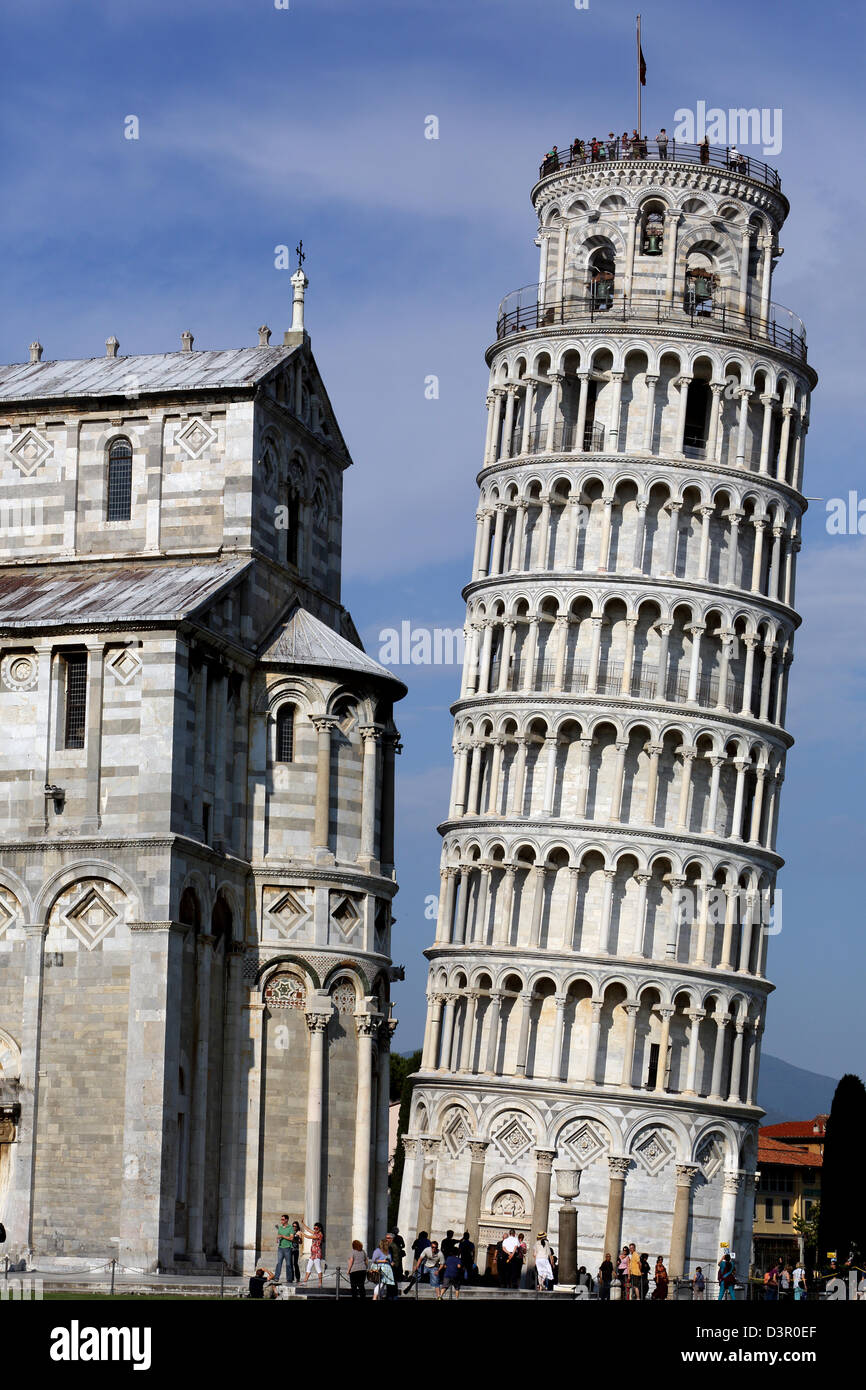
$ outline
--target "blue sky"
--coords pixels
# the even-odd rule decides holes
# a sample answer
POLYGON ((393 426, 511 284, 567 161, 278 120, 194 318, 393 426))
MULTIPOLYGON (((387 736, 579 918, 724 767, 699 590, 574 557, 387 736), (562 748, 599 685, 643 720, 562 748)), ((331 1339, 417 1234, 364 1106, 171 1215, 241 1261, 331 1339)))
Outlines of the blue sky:
MULTIPOLYGON (((344 598, 374 655, 380 630, 402 622, 459 627, 471 556, 487 374, 483 359, 502 295, 536 278, 535 224, 528 197, 540 156, 550 144, 634 125, 634 8, 601 0, 578 12, 570 0, 294 1, 283 11, 270 0, 101 0, 5 0, 0 26, 6 58, 0 94, 5 194, 0 240, 1 360, 22 361, 36 336, 50 358, 101 355, 112 332, 126 353, 172 350, 189 327, 199 348, 252 345, 263 321, 278 335, 290 320, 288 274, 274 268, 274 246, 304 238, 310 282, 307 319, 316 356, 356 463, 346 479, 344 598), (124 140, 124 118, 138 116, 140 139, 124 140), (439 399, 424 399, 427 375, 439 376, 439 399), (439 140, 424 140, 424 119, 439 119, 439 140)), ((784 146, 775 160, 792 207, 773 295, 806 319, 811 360, 821 375, 807 443, 806 492, 825 499, 862 487, 863 293, 861 145, 864 24, 859 5, 732 1, 721 10, 676 0, 643 0, 643 45, 648 67, 644 126, 651 133, 694 104, 782 109, 784 146)), ((866 1031, 862 889, 865 660, 861 611, 866 585, 865 538, 827 535, 823 501, 806 515, 797 600, 805 620, 791 674, 788 723, 798 743, 789 757, 781 820, 783 931, 770 945, 771 1000, 765 1048, 801 1066, 833 1074, 862 1069, 866 1031)), ((423 900, 438 889, 439 821, 447 807, 454 670, 409 668, 410 693, 398 712, 406 748, 400 760, 396 959, 406 964, 407 982, 396 990, 402 1050, 421 1040, 426 965, 420 953, 432 935, 423 900)))

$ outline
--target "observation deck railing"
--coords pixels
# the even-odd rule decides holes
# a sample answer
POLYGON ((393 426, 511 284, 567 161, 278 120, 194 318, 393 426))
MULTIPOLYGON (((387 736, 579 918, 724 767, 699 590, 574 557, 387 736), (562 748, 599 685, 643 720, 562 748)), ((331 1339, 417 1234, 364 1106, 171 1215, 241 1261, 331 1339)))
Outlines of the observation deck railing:
POLYGON ((728 305, 723 290, 703 299, 687 290, 669 299, 662 292, 636 291, 628 296, 607 290, 602 294, 588 291, 550 300, 539 292, 539 285, 528 285, 507 295, 500 303, 495 337, 500 340, 512 334, 556 326, 586 323, 611 324, 615 323, 669 325, 673 327, 705 327, 722 332, 728 332, 770 344, 805 362, 807 353, 805 325, 798 316, 784 306, 769 302, 763 314, 760 308, 734 309, 728 305))
POLYGON ((582 141, 582 152, 577 141, 563 147, 554 146, 545 156, 539 168, 539 179, 562 170, 590 166, 595 167, 613 162, 642 162, 651 160, 663 163, 694 164, 727 171, 759 182, 775 190, 781 191, 781 179, 777 170, 758 159, 741 153, 736 147, 692 144, 670 139, 664 144, 656 140, 627 140, 617 136, 614 140, 595 141, 598 148, 594 153, 592 140, 582 141))

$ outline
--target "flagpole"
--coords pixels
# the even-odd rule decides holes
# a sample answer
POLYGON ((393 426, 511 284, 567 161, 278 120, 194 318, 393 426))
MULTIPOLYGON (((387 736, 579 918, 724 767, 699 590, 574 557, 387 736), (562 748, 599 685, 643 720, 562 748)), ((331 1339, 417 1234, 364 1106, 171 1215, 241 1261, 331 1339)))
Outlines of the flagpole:
POLYGON ((641 15, 638 15, 638 135, 644 134, 644 127, 641 123, 641 15))

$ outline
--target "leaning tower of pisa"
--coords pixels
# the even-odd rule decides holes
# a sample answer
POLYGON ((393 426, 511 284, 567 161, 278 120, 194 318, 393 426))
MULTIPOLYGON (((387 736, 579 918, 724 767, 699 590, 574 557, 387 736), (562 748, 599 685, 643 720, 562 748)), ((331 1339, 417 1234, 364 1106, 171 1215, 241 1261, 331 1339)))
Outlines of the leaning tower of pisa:
POLYGON ((443 838, 439 913, 430 961, 427 1027, 407 1137, 400 1225, 406 1231, 469 1227, 483 1252, 509 1226, 558 1239, 559 1210, 579 1171, 577 1259, 591 1270, 628 1240, 666 1260, 672 1277, 714 1265, 724 1242, 748 1265, 755 1190, 758 1065, 767 998, 766 945, 778 928, 776 827, 789 737, 785 730, 786 688, 795 632, 794 578, 803 509, 802 478, 812 372, 801 321, 772 301, 772 279, 788 205, 774 169, 718 150, 650 146, 592 162, 572 153, 547 157, 530 195, 538 219, 539 281, 503 299, 489 350, 488 420, 472 576, 467 588, 467 649, 454 729, 454 774, 443 838))

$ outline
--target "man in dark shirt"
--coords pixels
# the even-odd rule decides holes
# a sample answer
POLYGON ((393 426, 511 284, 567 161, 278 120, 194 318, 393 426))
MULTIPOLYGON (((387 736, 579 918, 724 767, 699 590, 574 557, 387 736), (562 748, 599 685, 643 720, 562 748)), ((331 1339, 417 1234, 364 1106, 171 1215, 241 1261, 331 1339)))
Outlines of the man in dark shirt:
POLYGON ((598 1271, 599 1283, 599 1298, 606 1301, 610 1301, 610 1291, 613 1278, 614 1270, 613 1264, 610 1253, 606 1253, 598 1271))
POLYGON ((454 1231, 449 1229, 441 1243, 441 1251, 445 1260, 452 1254, 456 1254, 458 1249, 458 1244, 454 1237, 454 1231))
POLYGON ((256 1269, 255 1274, 249 1278, 249 1298, 262 1300, 265 1283, 273 1277, 270 1271, 260 1267, 256 1269))
POLYGON ((468 1283, 474 1270, 475 1262, 475 1246, 467 1230, 461 1240, 458 1247, 458 1252, 461 1264, 463 1281, 468 1283))

